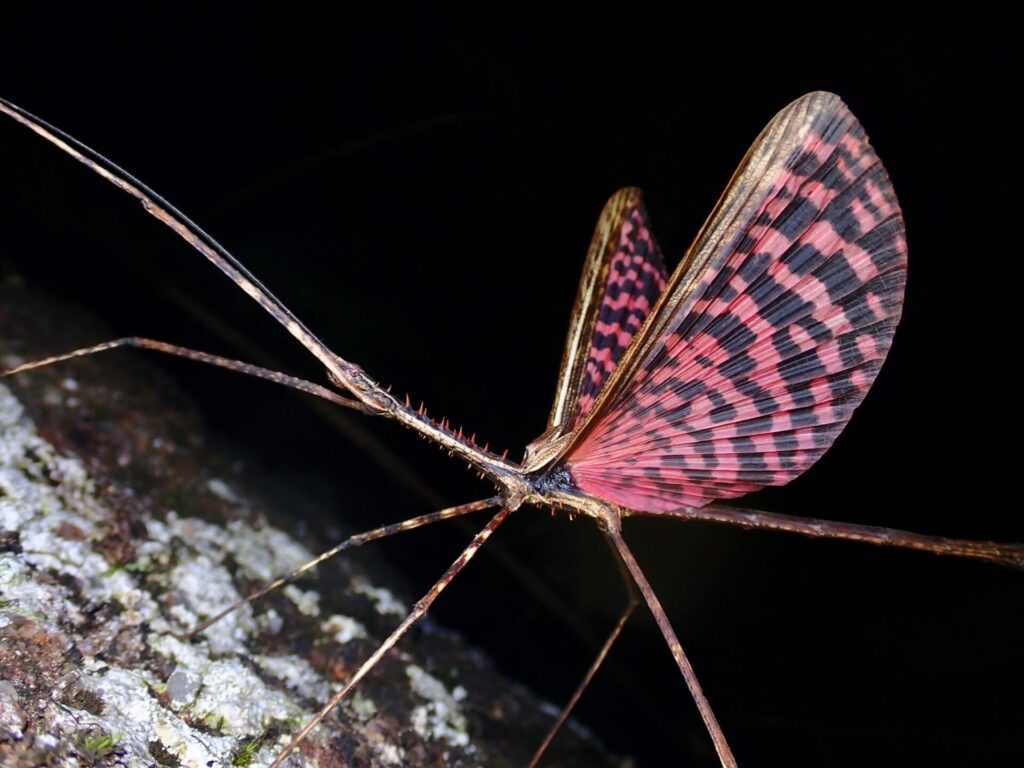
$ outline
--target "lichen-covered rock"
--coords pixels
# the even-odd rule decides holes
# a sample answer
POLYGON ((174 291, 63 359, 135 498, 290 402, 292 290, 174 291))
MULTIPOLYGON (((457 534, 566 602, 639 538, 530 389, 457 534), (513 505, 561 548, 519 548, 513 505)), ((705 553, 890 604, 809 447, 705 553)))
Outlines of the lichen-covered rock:
MULTIPOLYGON (((156 376, 141 386, 134 377, 151 374, 145 366, 122 367, 108 359, 46 369, 0 384, 0 763, 4 766, 190 766, 267 765, 297 729, 333 694, 404 614, 405 606, 379 578, 343 561, 333 567, 329 601, 315 580, 306 580, 226 616, 194 640, 178 636, 257 586, 313 557, 309 548, 264 521, 267 503, 252 493, 238 464, 210 453, 188 406, 156 376)), ((424 630, 405 640, 291 759, 294 766, 511 766, 524 764, 551 722, 551 708, 495 674, 483 656, 429 622, 424 630)), ((0 289, 0 366, 37 356, 32 340, 53 329, 82 328, 83 320, 10 282, 0 289)), ((546 760, 546 765, 615 765, 599 746, 578 733, 565 732, 546 760)), ((47 333, 47 349, 80 339, 47 333)))

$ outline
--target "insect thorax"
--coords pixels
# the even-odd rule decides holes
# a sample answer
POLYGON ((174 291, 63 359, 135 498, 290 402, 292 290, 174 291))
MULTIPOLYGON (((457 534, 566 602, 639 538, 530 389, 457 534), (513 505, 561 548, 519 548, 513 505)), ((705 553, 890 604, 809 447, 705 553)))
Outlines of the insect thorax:
POLYGON ((527 500, 538 505, 549 507, 554 510, 564 510, 572 517, 578 514, 593 518, 603 527, 617 530, 621 519, 620 511, 617 507, 591 495, 579 488, 575 483, 569 470, 562 465, 547 471, 535 478, 530 479, 532 494, 527 500))
POLYGON ((578 492, 571 475, 567 469, 563 466, 559 466, 545 472, 532 484, 536 492, 546 497, 553 492, 578 492))

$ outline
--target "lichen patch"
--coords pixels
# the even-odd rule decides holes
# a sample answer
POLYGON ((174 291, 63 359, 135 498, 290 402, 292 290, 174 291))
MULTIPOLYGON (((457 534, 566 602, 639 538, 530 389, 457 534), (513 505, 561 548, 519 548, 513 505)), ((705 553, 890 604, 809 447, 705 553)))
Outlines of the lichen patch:
POLYGON ((372 601, 377 612, 383 615, 393 615, 404 619, 409 613, 407 606, 396 598, 389 590, 372 585, 364 578, 357 576, 351 580, 351 590, 367 597, 372 601))
POLYGON ((333 614, 321 623, 321 630, 326 634, 330 635, 334 641, 342 645, 357 639, 366 638, 368 634, 365 626, 351 617, 339 614, 333 614))
POLYGON ((253 659, 263 670, 283 684, 286 689, 294 691, 304 698, 316 702, 327 701, 341 686, 328 683, 304 658, 294 655, 273 656, 269 655, 257 655, 253 659))
POLYGON ((300 613, 306 616, 315 617, 320 615, 319 596, 317 592, 312 590, 306 591, 302 590, 293 584, 289 584, 282 589, 282 593, 292 601, 296 606, 300 613))
POLYGON ((450 692, 442 682, 415 665, 409 665, 405 669, 413 691, 422 698, 427 699, 428 703, 416 707, 412 714, 412 724, 417 733, 426 738, 443 741, 453 746, 465 748, 470 746, 466 719, 458 703, 466 698, 466 691, 458 686, 450 692))

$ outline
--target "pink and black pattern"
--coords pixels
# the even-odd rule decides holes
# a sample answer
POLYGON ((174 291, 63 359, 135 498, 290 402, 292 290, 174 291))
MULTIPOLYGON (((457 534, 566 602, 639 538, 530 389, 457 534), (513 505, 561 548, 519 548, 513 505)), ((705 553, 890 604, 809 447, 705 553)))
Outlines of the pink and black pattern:
POLYGON ((836 96, 818 93, 805 97, 780 114, 808 114, 786 156, 770 166, 772 177, 759 204, 705 264, 698 284, 645 348, 633 375, 606 399, 564 461, 576 485, 589 493, 637 511, 662 511, 741 495, 764 486, 784 484, 803 472, 828 449, 870 387, 888 351, 901 310, 906 274, 906 244, 900 210, 887 174, 857 121, 836 96))
POLYGON ((618 246, 610 261, 608 275, 590 344, 574 427, 580 424, 593 405, 601 389, 633 339, 665 287, 667 276, 660 248, 650 232, 648 214, 642 203, 638 202, 625 216, 620 230, 618 246))

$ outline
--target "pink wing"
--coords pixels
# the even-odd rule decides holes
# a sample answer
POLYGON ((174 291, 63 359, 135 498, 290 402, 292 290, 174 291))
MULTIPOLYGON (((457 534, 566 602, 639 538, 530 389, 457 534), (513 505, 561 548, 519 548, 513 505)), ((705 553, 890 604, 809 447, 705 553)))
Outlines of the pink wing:
POLYGON ((647 211, 637 193, 636 202, 626 212, 620 227, 617 248, 612 257, 599 311, 592 335, 583 379, 581 383, 578 411, 573 427, 578 426, 592 407, 601 389, 621 358, 665 287, 667 275, 659 246, 651 235, 647 211))
POLYGON ((776 117, 750 152, 656 308, 639 339, 576 438, 566 449, 564 464, 580 489, 636 511, 660 511, 737 496, 764 486, 784 484, 803 472, 828 449, 870 387, 888 350, 901 311, 907 265, 903 221, 889 178, 858 122, 836 95, 815 92, 793 103, 776 117))
POLYGON ((601 211, 584 265, 570 322, 553 405, 545 432, 526 447, 525 465, 533 470, 547 466, 562 450, 586 416, 664 288, 666 276, 660 250, 652 237, 640 189, 623 187, 610 197, 601 211))

